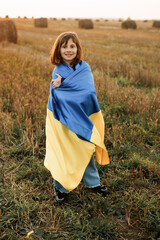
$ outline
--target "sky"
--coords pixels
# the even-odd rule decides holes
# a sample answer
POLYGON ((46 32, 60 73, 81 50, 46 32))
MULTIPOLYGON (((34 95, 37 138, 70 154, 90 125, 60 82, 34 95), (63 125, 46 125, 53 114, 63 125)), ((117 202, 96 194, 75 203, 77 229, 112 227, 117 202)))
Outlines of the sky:
POLYGON ((12 18, 13 17, 19 17, 17 16, 23 17, 25 16, 29 18, 33 16, 34 17, 51 17, 62 18, 60 17, 69 18, 67 17, 74 18, 95 18, 116 19, 121 18, 125 19, 129 17, 132 19, 149 19, 160 19, 160 0, 42 0, 0 0, 0 17, 4 17, 7 15, 12 18))

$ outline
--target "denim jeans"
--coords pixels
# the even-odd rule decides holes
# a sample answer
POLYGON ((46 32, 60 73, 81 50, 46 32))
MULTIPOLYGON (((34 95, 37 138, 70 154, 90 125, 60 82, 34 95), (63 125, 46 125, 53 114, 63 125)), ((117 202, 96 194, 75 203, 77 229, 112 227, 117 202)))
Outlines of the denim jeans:
MULTIPOLYGON (((84 173, 83 178, 84 183, 87 188, 92 188, 98 186, 100 186, 100 179, 98 171, 95 165, 93 155, 84 173)), ((54 188, 58 189, 61 192, 69 193, 69 190, 66 190, 58 181, 54 180, 54 188)))

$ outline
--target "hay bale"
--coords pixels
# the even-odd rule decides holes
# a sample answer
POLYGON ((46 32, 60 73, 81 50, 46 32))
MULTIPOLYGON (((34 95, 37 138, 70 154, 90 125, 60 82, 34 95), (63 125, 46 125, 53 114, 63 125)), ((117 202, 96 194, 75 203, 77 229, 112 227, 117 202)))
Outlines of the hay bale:
POLYGON ((156 28, 160 28, 160 19, 159 21, 157 20, 156 20, 154 21, 152 26, 156 28))
POLYGON ((123 22, 123 19, 121 18, 118 19, 119 22, 123 22))
POLYGON ((131 20, 127 20, 123 22, 122 23, 121 25, 122 29, 130 29, 128 28, 132 29, 136 29, 137 27, 137 25, 135 21, 131 20))
POLYGON ((48 23, 47 18, 36 18, 38 19, 34 19, 34 25, 35 27, 46 28, 48 27, 48 23))
POLYGON ((17 43, 17 30, 15 25, 13 21, 11 20, 0 20, 0 42, 2 41, 6 41, 10 42, 17 43))
POLYGON ((94 28, 93 21, 90 19, 83 19, 79 20, 79 28, 88 29, 93 29, 94 28))

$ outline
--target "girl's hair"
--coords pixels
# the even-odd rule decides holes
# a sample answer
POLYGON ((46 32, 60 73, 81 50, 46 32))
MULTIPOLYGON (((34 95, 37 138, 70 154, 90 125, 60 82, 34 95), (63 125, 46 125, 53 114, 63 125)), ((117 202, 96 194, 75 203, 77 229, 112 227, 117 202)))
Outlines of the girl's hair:
POLYGON ((62 45, 67 43, 69 39, 73 39, 71 40, 76 44, 77 48, 77 54, 75 58, 73 60, 71 64, 72 65, 74 65, 81 62, 82 54, 82 49, 78 36, 75 32, 62 32, 57 38, 50 52, 50 56, 51 62, 53 65, 58 65, 63 62, 63 59, 62 59, 60 50, 62 45))

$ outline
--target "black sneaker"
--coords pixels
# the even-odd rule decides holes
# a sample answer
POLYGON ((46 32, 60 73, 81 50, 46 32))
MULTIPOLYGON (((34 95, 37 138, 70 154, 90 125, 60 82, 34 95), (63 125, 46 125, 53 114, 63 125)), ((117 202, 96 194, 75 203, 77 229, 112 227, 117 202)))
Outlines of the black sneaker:
POLYGON ((69 193, 62 193, 57 189, 55 187, 54 191, 55 199, 56 202, 60 203, 64 202, 68 194, 69 193))
POLYGON ((104 195, 109 194, 109 192, 107 188, 103 185, 102 185, 92 188, 88 188, 91 190, 96 193, 99 193, 104 195))

